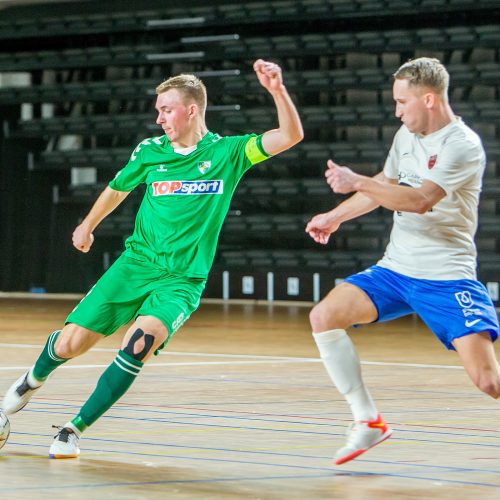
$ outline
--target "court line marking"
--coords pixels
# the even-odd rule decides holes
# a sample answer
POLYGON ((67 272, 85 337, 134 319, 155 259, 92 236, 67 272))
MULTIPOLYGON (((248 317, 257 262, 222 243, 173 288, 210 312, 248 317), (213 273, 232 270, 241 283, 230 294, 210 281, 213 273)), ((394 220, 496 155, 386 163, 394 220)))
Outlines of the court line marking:
MULTIPOLYGON (((289 432, 301 432, 307 434, 318 434, 343 437, 345 433, 345 426, 343 422, 325 423, 297 421, 283 419, 263 418, 244 416, 203 415, 199 414, 175 412, 165 412, 162 417, 161 415, 140 418, 121 415, 106 415, 101 418, 132 420, 137 420, 142 422, 190 425, 194 427, 201 426, 227 427, 242 430, 248 429, 252 430, 289 432), (193 422, 182 421, 186 417, 193 419, 221 419, 252 422, 253 427, 246 424, 231 425, 219 423, 207 423, 199 421, 193 422), (313 431, 307 428, 320 426, 331 429, 331 431, 313 431), (280 427, 272 427, 273 423, 286 426, 280 427), (265 427, 266 423, 269 427, 265 427)), ((402 436, 393 436, 391 442, 400 441, 432 442, 450 444, 458 444, 471 446, 500 448, 500 444, 493 442, 500 437, 488 435, 439 431, 435 430, 407 429, 401 428, 397 424, 392 426, 393 430, 403 434, 402 436), (490 440, 492 442, 450 441, 450 437, 490 440), (440 439, 419 437, 418 434, 427 435, 444 436, 440 439), (412 434, 416 434, 416 437, 408 437, 412 434)), ((36 413, 60 413, 56 410, 39 408, 35 410, 24 410, 36 413)), ((131 441, 109 440, 113 442, 121 442, 133 444, 150 444, 154 446, 154 443, 138 443, 131 441)), ((21 432, 19 434, 30 434, 21 432)), ((106 439, 98 439, 106 441, 106 439)))
MULTIPOLYGON (((351 422, 351 418, 342 419, 329 417, 318 417, 311 415, 275 414, 269 413, 228 411, 215 409, 207 409, 182 406, 162 406, 151 408, 138 408, 139 405, 133 405, 122 403, 118 403, 112 407, 112 411, 127 411, 153 414, 149 418, 153 421, 161 421, 163 415, 169 417, 168 422, 176 422, 178 418, 189 417, 210 419, 214 418, 229 419, 291 424, 298 426, 304 425, 309 427, 324 426, 345 428, 346 423, 351 422), (185 412, 176 411, 180 409, 198 410, 205 413, 185 412), (212 413, 221 413, 216 415, 212 413)), ((392 426, 395 431, 405 433, 414 433, 459 436, 466 436, 471 438, 500 439, 496 434, 500 431, 493 429, 470 428, 432 425, 392 422, 392 426), (467 431, 467 433, 459 432, 449 432, 450 430, 461 431, 467 431), (415 427, 422 427, 425 429, 415 429, 415 427), (478 432, 472 435, 471 432, 478 432), (400 427, 408 427, 406 429, 400 427)), ((80 408, 83 402, 70 403, 66 402, 53 402, 41 399, 31 403, 40 406, 39 408, 28 408, 24 411, 47 413, 58 413, 57 409, 80 408)), ((144 420, 143 418, 120 416, 115 417, 120 418, 144 420)), ((113 418, 113 415, 103 415, 103 418, 113 418)), ((482 409, 474 409, 474 411, 486 411, 482 409)), ((345 435, 343 431, 340 435, 345 435)))
MULTIPOLYGON (((273 433, 283 433, 331 436, 345 436, 345 432, 337 432, 317 431, 301 428, 304 424, 301 422, 283 422, 292 424, 293 428, 289 427, 281 427, 281 428, 252 425, 243 425, 216 423, 212 423, 193 421, 188 421, 179 417, 143 417, 139 418, 120 415, 105 414, 100 418, 112 420, 133 421, 143 423, 166 424, 170 424, 174 426, 189 426, 201 431, 207 429, 235 430, 268 432, 273 433)), ((462 441, 457 441, 429 439, 405 437, 401 439, 396 437, 396 440, 430 443, 440 443, 448 445, 452 445, 471 446, 481 448, 500 448, 499 444, 482 443, 462 441)), ((61 412, 54 409, 41 409, 33 410, 27 409, 23 411, 44 414, 71 414, 68 412, 61 412)), ((192 419, 200 418, 201 416, 193 414, 192 419)), ((233 419, 238 420, 233 417, 226 417, 230 420, 233 419)), ((258 420, 249 418, 246 420, 258 420)), ((485 436, 487 440, 491 436, 485 436)), ((217 418, 225 418, 223 417, 214 417, 217 418)), ((413 431, 405 431, 410 433, 413 431)))
MULTIPOLYGON (((161 356, 206 357, 210 358, 213 357, 234 359, 235 361, 201 362, 184 362, 162 363, 149 363, 146 365, 150 367, 157 366, 161 367, 170 366, 190 366, 240 364, 251 364, 286 363, 320 363, 323 361, 319 358, 287 357, 288 356, 272 356, 212 353, 204 353, 182 352, 169 351, 160 353, 161 356), (248 360, 253 361, 236 361, 237 359, 248 360)), ((425 368, 463 370, 463 366, 451 365, 387 362, 377 361, 361 361, 361 365, 384 366, 392 367, 393 366, 415 368, 425 368)), ((0 348, 42 349, 43 345, 0 343, 0 348)), ((78 365, 62 366, 63 369, 96 368, 102 368, 110 365, 100 365, 78 365)), ((93 348, 88 352, 117 352, 117 349, 105 348, 93 348)), ((25 367, 0 367, 0 370, 27 369, 32 366, 25 367)))
MULTIPOLYGON (((372 476, 379 477, 384 476, 429 481, 437 481, 445 483, 500 488, 499 484, 460 480, 437 477, 428 477, 397 473, 377 472, 370 473, 364 472, 361 473, 346 469, 339 470, 331 468, 288 464, 281 464, 244 460, 226 459, 210 457, 192 457, 164 454, 156 454, 118 450, 88 449, 86 451, 106 453, 147 456, 151 456, 159 458, 171 458, 181 460, 203 461, 231 463, 250 465, 260 465, 268 467, 278 467, 289 469, 316 471, 317 473, 324 472, 326 476, 330 476, 332 479, 337 476, 348 475, 353 475, 372 476)), ((140 484, 166 484, 179 482, 194 483, 253 480, 250 478, 221 478, 186 480, 174 480, 145 482, 140 484)), ((118 483, 91 485, 86 483, 78 486, 88 487, 102 486, 109 487, 121 485, 126 486, 134 485, 134 483, 118 483)), ((48 489, 73 489, 78 485, 56 486, 45 486, 41 485, 37 487, 39 490, 48 489)), ((31 486, 23 486, 21 487, 9 487, 10 491, 35 489, 31 486)), ((33 444, 27 445, 23 443, 12 443, 12 445, 25 446, 45 447, 45 445, 39 445, 33 444)), ((0 487, 0 492, 9 490, 0 487)), ((291 476, 286 476, 282 479, 289 479, 291 476)), ((262 480, 262 477, 256 480, 262 480)))
MULTIPOLYGON (((198 444, 187 445, 144 441, 137 441, 85 436, 85 442, 90 441, 97 443, 137 445, 149 446, 153 448, 158 447, 160 448, 199 451, 212 451, 254 455, 264 455, 284 457, 313 459, 322 460, 331 460, 331 455, 316 455, 265 450, 261 449, 227 448, 208 446, 201 446, 198 444)), ((500 469, 496 470, 449 465, 422 464, 405 461, 391 461, 373 460, 362 458, 357 461, 362 462, 393 464, 422 468, 445 470, 451 472, 479 472, 499 475, 500 469)), ((52 434, 47 434, 24 432, 17 431, 12 434, 18 436, 43 437, 52 437, 52 434)), ((390 443, 393 443, 394 437, 392 437, 390 443)))

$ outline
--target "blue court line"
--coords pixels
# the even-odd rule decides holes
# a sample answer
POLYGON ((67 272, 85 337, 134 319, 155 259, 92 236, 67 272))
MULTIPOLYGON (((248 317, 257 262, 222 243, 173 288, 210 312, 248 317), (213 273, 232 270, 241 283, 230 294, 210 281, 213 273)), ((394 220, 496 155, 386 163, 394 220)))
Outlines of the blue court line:
MULTIPOLYGON (((184 425, 194 427, 205 427, 223 429, 250 430, 264 432, 275 432, 296 434, 321 435, 330 437, 339 436, 344 436, 344 433, 333 433, 313 431, 309 431, 286 429, 274 429, 254 427, 244 426, 236 426, 216 424, 203 424, 188 422, 173 421, 162 419, 139 419, 127 417, 113 416, 107 416, 105 415, 101 418, 105 418, 119 420, 132 420, 142 422, 169 423, 177 425, 184 425)), ((463 442, 416 438, 405 437, 401 439, 397 437, 392 437, 391 440, 396 441, 400 440, 427 443, 450 445, 459 445, 479 448, 500 448, 500 446, 491 444, 463 442)))
MULTIPOLYGON (((110 411, 122 410, 127 411, 154 413, 159 413, 163 415, 179 415, 178 419, 188 417, 203 419, 216 419, 239 420, 289 424, 300 426, 329 427, 337 427, 346 428, 345 424, 314 422, 301 420, 299 421, 247 416, 231 415, 226 416, 222 415, 206 415, 195 413, 178 412, 166 410, 155 410, 131 408, 113 407, 110 411)), ((396 427, 392 427, 395 432, 402 433, 431 434, 437 435, 491 439, 500 439, 500 435, 461 433, 421 429, 404 429, 396 427)), ((107 418, 126 419, 151 422, 160 422, 178 424, 190 424, 182 420, 172 419, 167 419, 160 417, 140 418, 110 415, 105 415, 101 418, 107 418)), ((332 436, 343 436, 345 432, 340 433, 330 432, 330 433, 310 431, 304 431, 288 429, 276 429, 245 427, 238 426, 234 428, 245 429, 272 431, 281 431, 300 432, 308 434, 324 434, 332 436)), ((25 409, 24 411, 39 413, 51 413, 55 414, 60 412, 55 410, 35 409, 25 409)), ((197 426, 217 426, 233 428, 232 426, 202 423, 198 422, 191 424, 197 426)), ((457 444, 472 444, 475 446, 489 446, 496 447, 500 445, 492 444, 464 443, 454 443, 457 444)), ((406 440, 419 440, 414 438, 403 438, 406 440)), ((434 441, 437 442, 449 443, 449 441, 434 441)), ((57 405, 49 402, 49 405, 57 405)), ((67 406, 63 404, 59 406, 67 406)))
MULTIPOLYGON (((255 421, 311 426, 338 427, 346 428, 345 423, 322 422, 308 421, 304 419, 294 420, 284 420, 276 418, 264 417, 260 417, 249 415, 210 415, 195 413, 182 412, 171 410, 160 410, 140 409, 133 407, 126 407, 121 406, 112 408, 115 410, 119 410, 148 413, 157 413, 169 415, 179 415, 179 418, 187 416, 196 418, 225 419, 229 419, 255 421)), ((422 429, 404 429, 393 427, 391 424, 391 427, 399 432, 414 433, 419 433, 456 436, 476 437, 483 438, 500 439, 500 432, 498 436, 487 434, 477 434, 442 431, 422 429)), ((293 416, 281 415, 276 415, 276 417, 284 417, 293 418, 293 416)))
MULTIPOLYGON (((307 455, 296 453, 290 453, 256 450, 248 450, 225 448, 212 447, 196 445, 182 445, 163 443, 126 440, 103 438, 94 438, 85 436, 85 441, 103 442, 112 444, 139 445, 152 447, 182 449, 213 451, 247 454, 278 456, 282 457, 301 458, 323 460, 332 460, 332 456, 318 455, 307 455)), ((404 462, 386 461, 361 459, 356 462, 377 463, 395 465, 436 469, 443 469, 452 472, 478 472, 496 474, 500 474, 500 470, 480 469, 428 464, 415 464, 404 462)), ((13 435, 21 435, 41 437, 52 437, 52 435, 36 433, 18 432, 14 432, 13 435)), ((16 444, 25 444, 23 443, 13 443, 16 444)))
MULTIPOLYGON (((148 453, 97 449, 88 449, 88 451, 139 456, 148 456, 186 460, 217 462, 250 465, 256 465, 270 467, 281 467, 289 469, 296 469, 328 472, 333 477, 337 475, 359 475, 359 472, 351 471, 344 469, 337 474, 334 469, 322 467, 315 467, 285 464, 276 464, 264 462, 257 462, 237 460, 201 457, 192 457, 164 454, 161 455, 148 453)), ((500 488, 500 484, 482 483, 470 481, 446 479, 431 477, 412 476, 407 474, 389 473, 382 473, 364 473, 364 475, 379 477, 383 476, 427 481, 438 481, 443 483, 458 484, 472 486, 480 486, 496 488, 500 488)), ((146 482, 142 484, 169 484, 171 481, 164 482, 150 483, 146 482)), ((188 480, 188 483, 192 481, 196 482, 215 481, 213 480, 188 480)), ((127 486, 134 485, 134 483, 122 483, 127 486)), ((20 445, 23 446, 35 446, 39 447, 44 445, 20 445)), ((65 490, 70 486, 64 486, 65 490)), ((18 488, 10 489, 16 491, 18 488)), ((242 481, 244 479, 234 479, 242 481)), ((59 487, 49 487, 56 489, 59 487)), ((0 486, 0 492, 3 490, 0 486)), ((34 487, 28 487, 30 490, 34 487)), ((252 478, 247 479, 252 481, 252 478)), ((43 490, 43 487, 38 488, 43 490)))
MULTIPOLYGON (((215 407, 219 406, 234 405, 249 406, 263 403, 261 402, 223 402, 217 401, 215 402, 196 402, 174 403, 170 405, 171 407, 198 406, 210 406, 215 407)), ((414 409, 408 410, 406 407, 399 410, 395 409, 391 410, 383 410, 384 416, 395 414, 406 413, 410 412, 413 414, 417 413, 428 415, 435 413, 443 414, 443 409, 414 409)), ((31 400, 30 405, 38 404, 42 405, 59 406, 78 409, 84 404, 84 400, 78 403, 66 403, 60 402, 54 403, 52 398, 49 402, 43 402, 39 396, 31 400)), ((448 408, 444 411, 451 413, 455 412, 466 413, 477 413, 492 412, 492 408, 482 408, 471 408, 467 409, 459 408, 454 409, 448 408)), ((346 404, 345 399, 317 401, 327 406, 341 403, 345 406, 346 404)), ((332 418, 333 413, 332 409, 328 410, 323 410, 320 414, 316 412, 312 415, 303 415, 312 418, 319 415, 332 418)), ((346 418, 346 420, 352 420, 352 414, 347 411, 339 411, 335 410, 335 415, 346 418)), ((377 398, 377 402, 384 401, 396 401, 401 402, 400 398, 391 399, 383 398, 377 398)), ((288 404, 287 401, 265 401, 265 404, 288 404)), ((125 407, 125 403, 121 403, 111 408, 118 409, 125 407)), ((205 410, 200 408, 200 411, 213 411, 212 407, 205 410)), ((278 416, 288 416, 285 414, 275 414, 278 416)), ((23 411, 34 411, 28 408, 23 411)), ((136 407, 128 407, 133 411, 136 407)))

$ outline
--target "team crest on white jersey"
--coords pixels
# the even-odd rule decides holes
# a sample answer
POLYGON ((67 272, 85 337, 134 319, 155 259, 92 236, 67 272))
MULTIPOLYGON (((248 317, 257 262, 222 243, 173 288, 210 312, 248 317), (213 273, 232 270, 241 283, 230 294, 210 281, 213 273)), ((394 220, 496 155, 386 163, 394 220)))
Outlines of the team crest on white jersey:
POLYGON ((211 161, 199 161, 198 164, 198 168, 201 174, 205 174, 211 167, 211 161))
POLYGON ((429 170, 433 168, 436 163, 437 159, 437 154, 430 156, 428 160, 428 168, 429 170))

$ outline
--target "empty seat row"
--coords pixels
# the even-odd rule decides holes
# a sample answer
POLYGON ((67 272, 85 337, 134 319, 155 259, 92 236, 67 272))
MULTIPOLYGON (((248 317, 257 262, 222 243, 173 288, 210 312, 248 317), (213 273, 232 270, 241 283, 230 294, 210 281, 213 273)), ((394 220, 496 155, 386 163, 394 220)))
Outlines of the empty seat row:
POLYGON ((394 51, 412 51, 416 48, 434 50, 437 46, 442 50, 467 49, 472 46, 497 48, 500 41, 500 31, 496 25, 467 27, 427 28, 412 30, 362 31, 354 32, 342 32, 331 34, 310 34, 267 37, 231 38, 208 46, 204 41, 185 50, 177 41, 166 44, 126 46, 94 47, 56 51, 21 52, 0 54, 0 71, 12 71, 57 68, 99 67, 114 65, 127 65, 132 66, 179 61, 215 61, 246 60, 259 57, 284 57, 313 55, 320 56, 358 51, 380 53, 394 51))
POLYGON ((368 259, 372 256, 375 261, 379 256, 375 251, 369 255, 364 252, 357 255, 350 252, 332 251, 332 249, 314 251, 300 250, 256 250, 219 250, 216 256, 216 265, 222 268, 231 269, 262 269, 272 271, 278 268, 306 269, 311 271, 329 269, 333 271, 338 270, 344 277, 356 271, 360 266, 360 257, 368 259))
POLYGON ((214 5, 173 7, 165 7, 153 10, 107 12, 103 13, 88 13, 82 12, 77 15, 62 15, 19 17, 11 16, 0 22, 0 39, 13 39, 74 34, 88 34, 142 31, 146 29, 178 29, 185 27, 200 25, 207 26, 224 26, 231 23, 239 25, 263 22, 282 22, 321 19, 373 17, 420 13, 424 10, 449 11, 469 11, 473 9, 485 9, 497 6, 494 0, 285 0, 214 5))
POLYGON ((421 49, 436 50, 467 49, 471 47, 488 47, 497 48, 500 40, 500 31, 497 25, 484 25, 484 26, 429 28, 376 31, 341 32, 331 34, 312 34, 243 38, 221 42, 217 49, 212 51, 207 50, 207 55, 211 58, 217 56, 223 59, 240 59, 244 57, 272 57, 305 55, 312 55, 323 56, 331 54, 350 52, 374 52, 378 53, 396 51, 414 51, 416 46, 421 49))
MULTIPOLYGON (((123 113, 111 115, 103 114, 36 119, 19 121, 16 130, 16 135, 25 136, 73 134, 90 135, 115 135, 121 131, 141 133, 145 135, 154 134, 160 130, 153 109, 150 113, 132 114, 123 113)), ((400 121, 394 116, 394 105, 362 105, 358 106, 304 106, 299 109, 305 129, 325 129, 341 126, 346 128, 342 130, 347 139, 358 139, 364 137, 368 139, 375 139, 379 136, 382 125, 400 126, 400 121), (369 126, 362 129, 362 125, 369 126)), ((233 134, 249 131, 264 131, 275 126, 277 122, 276 114, 267 108, 253 108, 249 107, 237 110, 223 111, 207 109, 208 122, 213 130, 224 131, 233 134)), ((475 102, 458 102, 453 104, 454 111, 466 121, 471 124, 484 122, 488 123, 500 120, 500 101, 475 102)))
MULTIPOLYGON (((115 81, 108 79, 104 81, 99 81, 0 88, 0 103, 13 104, 29 102, 41 102, 52 103, 74 101, 107 101, 115 99, 140 100, 153 98, 155 88, 159 83, 158 79, 121 80, 115 81)), ((352 69, 348 68, 329 70, 310 70, 286 73, 287 88, 296 93, 304 94, 332 89, 358 89, 389 90, 395 68, 386 69, 377 67, 371 68, 352 69)), ((246 71, 235 68, 221 72, 215 71, 193 71, 205 81, 211 98, 223 95, 246 96, 260 93, 262 88, 249 67, 246 71)), ((486 86, 498 87, 500 80, 500 63, 450 64, 448 68, 451 76, 451 88, 486 86)))
POLYGON ((95 47, 59 50, 48 50, 32 52, 15 52, 0 54, 0 71, 22 71, 71 68, 117 66, 134 66, 159 63, 182 59, 183 61, 198 60, 205 58, 203 51, 179 52, 178 43, 165 46, 139 45, 127 45, 108 47, 95 47), (157 54, 161 52, 161 58, 157 54))

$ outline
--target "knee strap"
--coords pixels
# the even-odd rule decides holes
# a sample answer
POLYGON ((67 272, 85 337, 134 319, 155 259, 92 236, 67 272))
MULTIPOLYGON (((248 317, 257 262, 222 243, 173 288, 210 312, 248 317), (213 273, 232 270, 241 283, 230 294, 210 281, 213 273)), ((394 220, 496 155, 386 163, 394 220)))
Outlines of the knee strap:
POLYGON ((153 335, 145 333, 142 329, 138 328, 133 334, 125 348, 123 350, 125 353, 137 360, 142 361, 147 354, 151 348, 154 342, 155 337, 153 335), (140 352, 136 353, 134 351, 134 347, 137 341, 141 339, 144 336, 144 348, 140 352))

